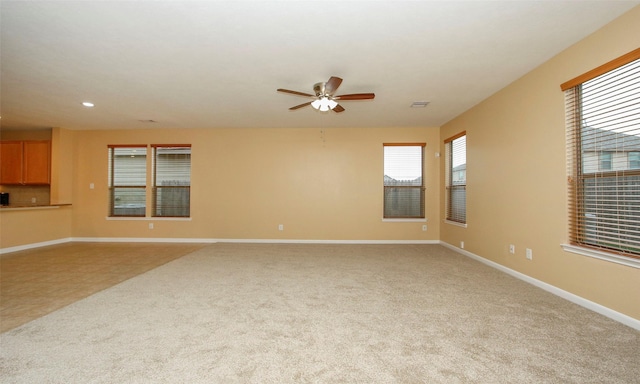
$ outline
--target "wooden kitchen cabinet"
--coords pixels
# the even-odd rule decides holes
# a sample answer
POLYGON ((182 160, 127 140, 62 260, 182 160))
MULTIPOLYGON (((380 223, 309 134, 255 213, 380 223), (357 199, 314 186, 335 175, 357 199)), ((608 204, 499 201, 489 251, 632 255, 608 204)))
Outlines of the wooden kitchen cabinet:
POLYGON ((50 184, 50 141, 4 141, 0 143, 0 184, 9 185, 46 185, 50 184))
POLYGON ((22 162, 23 142, 19 141, 7 141, 5 142, 0 142, 0 184, 21 184, 22 180, 23 160, 22 162))
POLYGON ((23 148, 23 162, 24 160, 23 178, 24 184, 50 184, 50 147, 51 145, 49 141, 25 141, 23 148))

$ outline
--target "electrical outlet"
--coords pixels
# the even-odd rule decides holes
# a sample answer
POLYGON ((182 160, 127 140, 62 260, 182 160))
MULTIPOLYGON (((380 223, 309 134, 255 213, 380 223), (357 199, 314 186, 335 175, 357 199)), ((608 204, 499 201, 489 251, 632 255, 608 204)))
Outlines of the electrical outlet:
POLYGON ((509 253, 511 254, 515 254, 515 245, 511 244, 509 246, 509 253))
POLYGON ((527 248, 526 251, 526 257, 528 260, 532 260, 532 249, 527 248))
POLYGON ((427 231, 427 225, 425 224, 426 225, 422 225, 422 231, 427 231))
POLYGON ((460 248, 463 249, 464 249, 465 243, 464 245, 464 241, 460 241, 460 248))
POLYGON ((283 224, 279 224, 278 226, 278 230, 281 231, 285 230, 284 229, 284 225, 283 224))
POLYGON ((35 204, 37 201, 36 197, 32 197, 31 202, 33 204, 35 204))
POLYGON ((149 223, 148 225, 149 229, 154 229, 154 223, 149 223))

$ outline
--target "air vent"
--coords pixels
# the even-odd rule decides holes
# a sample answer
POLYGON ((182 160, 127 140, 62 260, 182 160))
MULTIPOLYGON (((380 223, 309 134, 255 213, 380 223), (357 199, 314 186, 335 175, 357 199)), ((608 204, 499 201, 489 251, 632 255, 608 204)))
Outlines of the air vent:
POLYGON ((428 101, 414 101, 411 105, 410 107, 413 108, 422 108, 426 107, 429 103, 428 101))

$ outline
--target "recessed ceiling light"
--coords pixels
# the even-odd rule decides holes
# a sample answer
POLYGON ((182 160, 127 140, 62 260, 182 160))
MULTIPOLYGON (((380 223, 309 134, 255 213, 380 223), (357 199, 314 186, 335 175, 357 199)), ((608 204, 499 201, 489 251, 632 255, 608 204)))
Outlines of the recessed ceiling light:
POLYGON ((86 107, 94 107, 94 104, 90 102, 83 102, 82 105, 86 107))
POLYGON ((426 107, 429 103, 428 101, 416 101, 412 103, 410 107, 413 108, 422 108, 426 107))

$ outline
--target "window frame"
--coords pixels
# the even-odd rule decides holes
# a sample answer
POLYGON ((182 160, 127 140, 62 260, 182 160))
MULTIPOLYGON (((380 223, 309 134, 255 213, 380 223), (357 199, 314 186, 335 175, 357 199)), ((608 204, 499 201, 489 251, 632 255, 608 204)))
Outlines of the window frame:
MULTIPOLYGON (((151 185, 152 188, 151 209, 151 217, 156 218, 191 218, 191 214, 190 206, 191 190, 191 144, 151 144, 152 154, 151 185), (189 148, 189 166, 188 185, 180 185, 164 186, 158 185, 158 148, 189 148), (158 206, 159 197, 164 189, 169 189, 186 190, 187 198, 187 203, 186 207, 187 213, 186 215, 171 215, 159 214, 158 211, 163 211, 158 206)), ((184 209, 186 206, 180 206, 176 207, 171 207, 170 209, 176 210, 184 209)))
POLYGON ((426 204, 425 197, 426 193, 425 180, 425 153, 426 143, 422 142, 418 143, 416 142, 412 143, 405 142, 401 143, 383 143, 383 206, 382 217, 383 221, 426 221, 426 204), (420 173, 421 185, 386 185, 384 167, 386 163, 385 150, 386 147, 421 147, 420 173), (405 190, 412 189, 418 189, 420 196, 420 215, 387 215, 387 198, 393 189, 401 189, 405 190))
POLYGON ((466 195, 467 180, 466 177, 466 167, 465 170, 465 177, 464 184, 458 184, 454 185, 455 182, 453 173, 455 168, 453 164, 454 149, 453 145, 455 141, 465 136, 465 159, 466 157, 466 140, 467 132, 464 131, 444 140, 445 152, 445 222, 451 224, 462 226, 466 228, 467 224, 466 195), (459 199, 453 199, 453 194, 458 190, 465 190, 464 205, 463 209, 452 204, 459 199), (459 211, 464 210, 464 219, 460 219, 452 213, 455 210, 459 211))
MULTIPOLYGON (((598 177, 602 179, 602 188, 606 186, 607 178, 616 178, 615 188, 620 189, 620 183, 627 182, 626 177, 640 177, 640 170, 636 169, 616 170, 615 155, 612 156, 611 169, 602 170, 602 155, 598 159, 598 172, 588 171, 583 163, 582 131, 590 126, 583 125, 582 110, 582 84, 640 59, 640 48, 639 48, 560 85, 561 90, 565 92, 565 97, 567 140, 569 212, 568 244, 561 244, 564 250, 633 267, 640 268, 640 251, 629 249, 632 243, 621 242, 620 245, 607 244, 607 235, 600 235, 597 230, 592 234, 589 225, 591 216, 587 211, 588 200, 583 188, 588 188, 593 179, 598 177)), ((617 220, 624 219, 629 209, 616 207, 615 216, 617 220)), ((628 231, 617 229, 618 236, 624 238, 628 231)), ((594 216, 596 225, 601 221, 609 218, 594 216)), ((623 198, 629 196, 623 192, 619 192, 623 198)), ((610 233, 611 229, 605 228, 606 233, 610 233)), ((595 197, 599 196, 599 192, 595 192, 595 197)), ((625 147, 619 153, 624 151, 625 147)))
POLYGON ((108 167, 107 184, 108 192, 107 215, 106 220, 152 220, 191 221, 191 206, 190 202, 191 196, 191 151, 189 154, 189 186, 180 186, 189 189, 188 196, 189 204, 188 215, 155 215, 156 194, 154 188, 156 181, 156 164, 155 160, 156 152, 156 148, 166 148, 187 147, 192 148, 192 144, 107 144, 108 154, 108 167), (112 185, 116 183, 115 172, 117 172, 115 166, 116 156, 114 156, 116 149, 137 149, 144 149, 145 162, 144 160, 144 178, 140 172, 139 179, 145 178, 144 185, 137 185, 133 186, 127 185, 112 185), (138 188, 143 190, 144 202, 142 214, 131 214, 131 208, 127 214, 116 214, 115 209, 115 188, 138 188))
POLYGON ((122 145, 108 145, 108 189, 109 193, 108 202, 108 218, 135 218, 146 217, 147 198, 146 197, 148 180, 147 176, 148 146, 145 144, 126 144, 122 145), (144 149, 145 153, 144 180, 145 180, 144 185, 120 185, 116 181, 116 155, 115 151, 118 149, 129 149, 133 150, 138 149, 144 149), (116 193, 116 189, 140 189, 144 198, 143 214, 116 214, 116 204, 117 200, 116 193))

